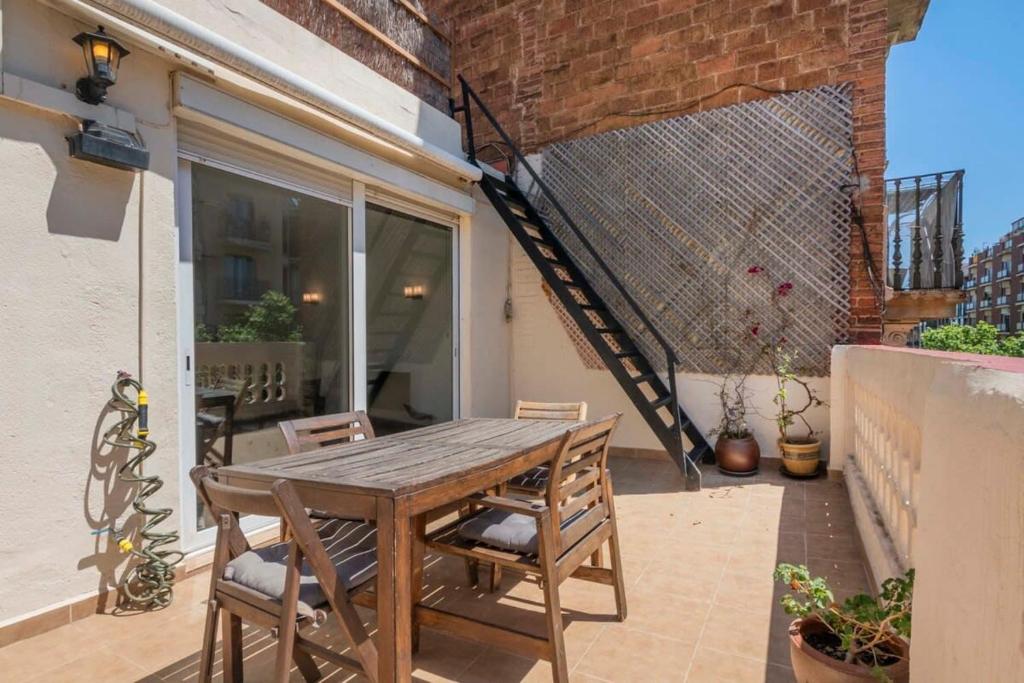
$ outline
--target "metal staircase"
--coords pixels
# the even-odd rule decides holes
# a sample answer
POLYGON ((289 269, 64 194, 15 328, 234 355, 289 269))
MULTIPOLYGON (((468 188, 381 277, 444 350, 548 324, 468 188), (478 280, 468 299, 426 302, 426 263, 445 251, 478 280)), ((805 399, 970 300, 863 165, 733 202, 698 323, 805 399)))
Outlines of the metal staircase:
POLYGON ((676 382, 677 355, 541 179, 467 82, 459 75, 463 101, 452 113, 463 113, 467 135, 470 162, 477 163, 470 103, 477 107, 532 179, 541 194, 583 245, 611 286, 615 288, 640 322, 664 350, 668 380, 667 385, 625 327, 618 321, 540 214, 509 175, 500 180, 485 170, 480 183, 482 189, 562 305, 580 329, 684 475, 689 489, 700 489, 701 475, 697 464, 703 461, 713 462, 713 450, 679 404, 676 382))

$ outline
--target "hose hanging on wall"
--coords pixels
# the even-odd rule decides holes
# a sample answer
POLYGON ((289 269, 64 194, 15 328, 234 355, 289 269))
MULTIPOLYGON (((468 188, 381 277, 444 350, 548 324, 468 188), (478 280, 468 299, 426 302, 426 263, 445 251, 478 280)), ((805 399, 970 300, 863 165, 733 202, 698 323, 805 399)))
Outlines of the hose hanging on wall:
POLYGON ((164 547, 178 543, 178 533, 156 531, 155 527, 171 515, 172 508, 147 508, 147 500, 163 487, 163 481, 158 475, 143 475, 143 465, 156 449, 156 444, 148 439, 148 397, 140 383, 127 372, 119 371, 112 388, 111 408, 124 416, 103 435, 104 444, 136 451, 119 469, 118 475, 121 480, 138 489, 132 504, 135 511, 142 515, 143 521, 139 534, 142 540, 137 549, 116 527, 112 531, 122 551, 129 552, 136 561, 129 569, 122 583, 123 592, 134 605, 145 607, 165 607, 171 603, 173 596, 174 568, 183 558, 182 552, 164 547), (126 393, 135 391, 134 402, 126 393), (133 435, 135 424, 139 426, 133 435))

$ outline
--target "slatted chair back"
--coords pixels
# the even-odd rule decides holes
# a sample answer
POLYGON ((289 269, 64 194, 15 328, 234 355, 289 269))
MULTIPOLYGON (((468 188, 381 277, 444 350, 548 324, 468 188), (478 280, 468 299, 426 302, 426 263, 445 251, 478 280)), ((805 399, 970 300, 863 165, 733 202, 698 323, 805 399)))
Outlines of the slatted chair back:
POLYGON ((513 419, 540 419, 585 421, 587 413, 587 406, 586 402, 550 403, 524 401, 518 400, 513 413, 513 419))
POLYGON ((284 437, 289 453, 294 454, 347 442, 374 438, 374 431, 368 415, 362 410, 342 413, 312 417, 280 422, 279 427, 284 437))
POLYGON ((238 410, 246 400, 249 387, 248 381, 242 378, 233 378, 223 377, 218 382, 218 386, 235 394, 235 410, 238 410))
POLYGON ((606 417, 595 423, 571 428, 564 437, 559 454, 552 462, 546 494, 546 502, 550 510, 553 536, 557 541, 557 549, 559 554, 570 548, 592 531, 608 520, 611 515, 609 499, 611 494, 607 478, 607 460, 610 441, 622 413, 618 413, 606 417))

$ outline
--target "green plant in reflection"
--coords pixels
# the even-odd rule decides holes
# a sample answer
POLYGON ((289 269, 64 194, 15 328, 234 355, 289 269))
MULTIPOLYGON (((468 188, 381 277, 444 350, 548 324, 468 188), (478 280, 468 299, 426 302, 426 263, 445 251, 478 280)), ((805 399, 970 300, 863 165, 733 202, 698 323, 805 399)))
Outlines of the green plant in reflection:
POLYGON ((294 304, 283 293, 271 290, 264 293, 258 302, 247 307, 241 321, 232 324, 220 325, 217 331, 217 340, 221 342, 291 342, 302 341, 302 327, 296 320, 297 310, 294 304))

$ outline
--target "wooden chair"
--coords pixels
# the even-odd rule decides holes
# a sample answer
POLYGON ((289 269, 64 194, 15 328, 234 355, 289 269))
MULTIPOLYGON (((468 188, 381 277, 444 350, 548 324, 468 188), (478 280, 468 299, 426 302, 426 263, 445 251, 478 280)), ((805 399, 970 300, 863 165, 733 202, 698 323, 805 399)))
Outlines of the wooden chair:
MULTIPOLYGON (((518 400, 513 413, 513 419, 568 420, 585 421, 587 413, 587 406, 586 402, 570 403, 547 403, 523 401, 518 400)), ((542 497, 547 489, 549 466, 538 466, 516 476, 497 490, 497 495, 502 496, 508 493, 536 498, 542 497)), ((489 591, 494 592, 500 588, 502 571, 500 565, 491 565, 489 591)), ((596 567, 600 565, 600 551, 597 551, 594 561, 596 567)), ((475 579, 477 574, 470 564, 470 581, 475 579)))
POLYGON ((206 683, 211 680, 218 616, 222 619, 223 680, 232 683, 242 682, 242 619, 270 630, 278 636, 274 680, 280 683, 288 680, 293 659, 306 681, 318 680, 321 675, 312 655, 367 676, 371 681, 377 680, 377 651, 352 603, 351 597, 373 585, 377 571, 375 526, 358 521, 332 520, 315 529, 291 482, 277 480, 269 493, 228 486, 217 481, 212 467, 197 466, 189 473, 202 499, 217 521, 218 527, 198 681, 206 683), (249 545, 239 526, 238 517, 243 514, 281 517, 292 531, 291 540, 255 550, 249 545), (299 626, 312 621, 319 623, 330 609, 337 615, 340 627, 352 644, 355 658, 336 653, 299 635, 299 626))
POLYGON ((196 423, 199 434, 199 447, 202 462, 217 467, 231 464, 231 452, 228 445, 234 436, 226 430, 234 430, 233 418, 240 410, 245 400, 249 385, 246 379, 222 377, 217 383, 217 387, 232 392, 235 396, 233 406, 230 413, 232 419, 228 419, 228 415, 221 416, 203 409, 196 413, 196 423), (218 451, 215 446, 217 440, 222 437, 226 439, 224 452, 218 451))
POLYGON ((328 446, 357 440, 374 438, 374 430, 367 414, 363 411, 354 411, 279 422, 278 426, 282 433, 290 454, 295 454, 328 446))
POLYGON ((459 520, 428 536, 427 545, 435 551, 502 566, 507 569, 539 576, 544 593, 548 635, 545 639, 495 625, 472 622, 464 617, 421 606, 422 622, 497 646, 551 661, 555 682, 562 683, 568 680, 558 586, 570 577, 613 585, 619 621, 626 619, 627 606, 610 476, 606 468, 609 441, 621 415, 615 414, 596 423, 571 427, 563 439, 558 454, 551 462, 544 503, 478 493, 470 499, 482 509, 465 519, 459 520), (587 566, 585 561, 606 542, 610 545, 611 568, 587 566))
MULTIPOLYGON (((519 400, 516 404, 512 418, 518 420, 529 419, 586 421, 587 407, 586 402, 572 403, 549 403, 529 402, 519 400)), ((544 465, 532 469, 513 478, 507 483, 507 491, 537 497, 543 496, 547 486, 548 468, 544 465)))

